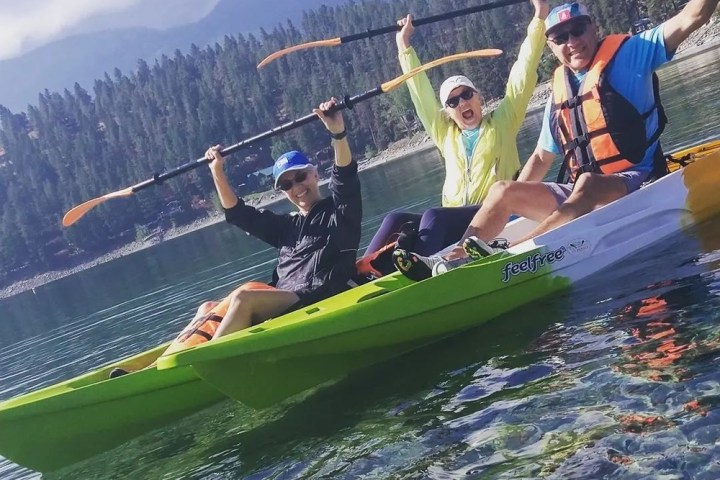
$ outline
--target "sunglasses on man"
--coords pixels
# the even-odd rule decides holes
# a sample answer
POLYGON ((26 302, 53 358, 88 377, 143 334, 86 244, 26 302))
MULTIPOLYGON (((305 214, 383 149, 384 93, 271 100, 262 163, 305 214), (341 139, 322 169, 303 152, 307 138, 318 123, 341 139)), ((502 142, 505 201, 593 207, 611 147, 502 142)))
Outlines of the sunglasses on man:
POLYGON ((456 96, 450 97, 446 100, 445 105, 450 108, 457 108, 460 102, 460 99, 469 100, 473 97, 476 92, 471 89, 466 89, 456 96))
POLYGON ((301 171, 296 173, 292 179, 287 179, 281 180, 278 184, 278 189, 284 191, 288 191, 292 188, 294 184, 299 184, 303 182, 307 179, 308 173, 307 171, 301 171))
POLYGON ((589 22, 585 21, 583 22, 577 23, 568 30, 564 32, 558 34, 552 35, 548 37, 549 40, 557 45, 562 45, 566 44, 569 40, 570 36, 576 38, 580 37, 585 34, 590 24, 589 22))

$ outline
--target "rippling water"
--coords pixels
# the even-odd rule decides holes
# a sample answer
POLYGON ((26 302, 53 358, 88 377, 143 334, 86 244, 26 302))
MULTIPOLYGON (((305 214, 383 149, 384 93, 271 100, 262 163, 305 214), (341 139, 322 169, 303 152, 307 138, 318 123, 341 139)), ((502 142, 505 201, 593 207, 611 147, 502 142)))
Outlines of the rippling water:
MULTIPOLYGON (((575 286, 568 294, 537 302, 466 333, 356 373, 326 388, 313 391, 269 409, 257 412, 229 400, 47 478, 439 478, 720 478, 720 374, 716 366, 720 352, 720 221, 716 220, 671 238, 636 257, 575 286)), ((0 400, 86 372, 105 362, 146 349, 172 337, 204 299, 220 296, 246 279, 268 277, 274 253, 238 231, 219 225, 40 288, 0 302, 0 400)), ((719 52, 715 50, 670 65, 661 74, 671 123, 665 136, 665 147, 680 146, 720 135, 717 84, 719 52)), ((434 152, 363 172, 363 190, 367 199, 364 232, 365 244, 387 210, 404 206, 420 210, 437 203, 442 169, 434 152)), ((539 126, 537 114, 529 116, 522 134, 521 155, 526 156, 534 144, 539 126)), ((0 479, 31 478, 35 474, 0 459, 0 479)))

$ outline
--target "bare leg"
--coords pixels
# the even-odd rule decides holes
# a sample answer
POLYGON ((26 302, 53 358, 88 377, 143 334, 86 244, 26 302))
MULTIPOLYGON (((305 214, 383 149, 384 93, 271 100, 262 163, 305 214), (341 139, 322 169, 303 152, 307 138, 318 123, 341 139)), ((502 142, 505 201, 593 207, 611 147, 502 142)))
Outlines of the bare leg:
POLYGON ((217 338, 249 327, 254 323, 260 322, 281 314, 301 299, 293 292, 280 290, 239 290, 232 292, 228 310, 213 338, 217 338))
MULTIPOLYGON (((162 355, 167 355, 185 349, 192 345, 187 343, 188 337, 193 331, 201 325, 201 320, 205 318, 214 308, 218 306, 220 302, 214 301, 208 301, 201 304, 193 318, 165 351, 162 355)), ((155 366, 154 362, 151 366, 155 366)))
MULTIPOLYGON (((519 215, 537 221, 543 221, 558 208, 557 201, 548 187, 540 182, 499 181, 492 186, 481 208, 475 215, 459 243, 471 236, 476 236, 485 242, 489 242, 502 232, 511 214, 519 215)), ((449 259, 462 258, 467 256, 459 245, 445 257, 449 259)))
POLYGON ((569 198, 530 233, 525 237, 513 243, 516 244, 528 240, 571 221, 624 196, 628 193, 626 183, 620 176, 585 173, 579 177, 569 198))

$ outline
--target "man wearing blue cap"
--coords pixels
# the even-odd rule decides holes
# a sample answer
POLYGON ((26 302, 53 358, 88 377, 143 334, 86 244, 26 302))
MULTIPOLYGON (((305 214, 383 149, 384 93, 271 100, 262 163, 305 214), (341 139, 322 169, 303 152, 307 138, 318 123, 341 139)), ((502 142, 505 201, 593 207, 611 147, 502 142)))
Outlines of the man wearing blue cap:
POLYGON ((516 181, 499 181, 492 186, 481 208, 475 215, 458 246, 441 257, 415 257, 412 262, 400 257, 395 263, 399 270, 408 269, 420 261, 440 273, 472 257, 487 256, 499 250, 491 241, 503 230, 507 219, 513 214, 536 220, 540 224, 518 243, 533 238, 637 190, 643 182, 666 171, 659 139, 666 121, 660 100, 654 71, 672 58, 677 47, 694 31, 709 20, 718 4, 718 0, 690 0, 681 12, 655 28, 631 37, 627 35, 610 35, 601 39, 595 24, 586 7, 579 3, 566 3, 552 9, 545 20, 547 44, 561 64, 555 72, 552 82, 553 92, 546 106, 539 142, 516 181), (542 182, 558 154, 563 156, 567 178, 556 183, 542 182))
POLYGON ((301 152, 293 151, 283 154, 275 163, 273 170, 276 188, 283 191, 290 202, 296 206, 299 212, 294 214, 277 214, 249 206, 237 197, 227 180, 223 168, 224 162, 219 145, 208 149, 206 155, 216 188, 228 222, 278 249, 278 262, 270 285, 251 282, 236 289, 220 304, 209 302, 203 305, 195 319, 178 339, 185 340, 196 335, 215 338, 249 327, 303 305, 308 305, 349 288, 348 283, 355 273, 355 261, 360 239, 362 214, 361 195, 357 164, 352 159, 342 114, 326 112, 337 102, 334 97, 313 111, 322 121, 333 139, 335 159, 329 184, 330 196, 321 198, 317 169, 301 152), (224 304, 223 311, 215 311, 224 304))

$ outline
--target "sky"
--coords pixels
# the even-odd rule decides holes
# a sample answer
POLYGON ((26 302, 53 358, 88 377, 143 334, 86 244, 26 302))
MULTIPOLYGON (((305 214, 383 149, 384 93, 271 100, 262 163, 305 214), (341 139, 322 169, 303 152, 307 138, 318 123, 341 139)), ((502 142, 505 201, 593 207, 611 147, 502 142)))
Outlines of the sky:
POLYGON ((100 31, 116 28, 141 27, 164 29, 194 22, 206 16, 220 0, 24 0, 0 0, 0 61, 17 57, 33 49, 70 35, 100 31))

